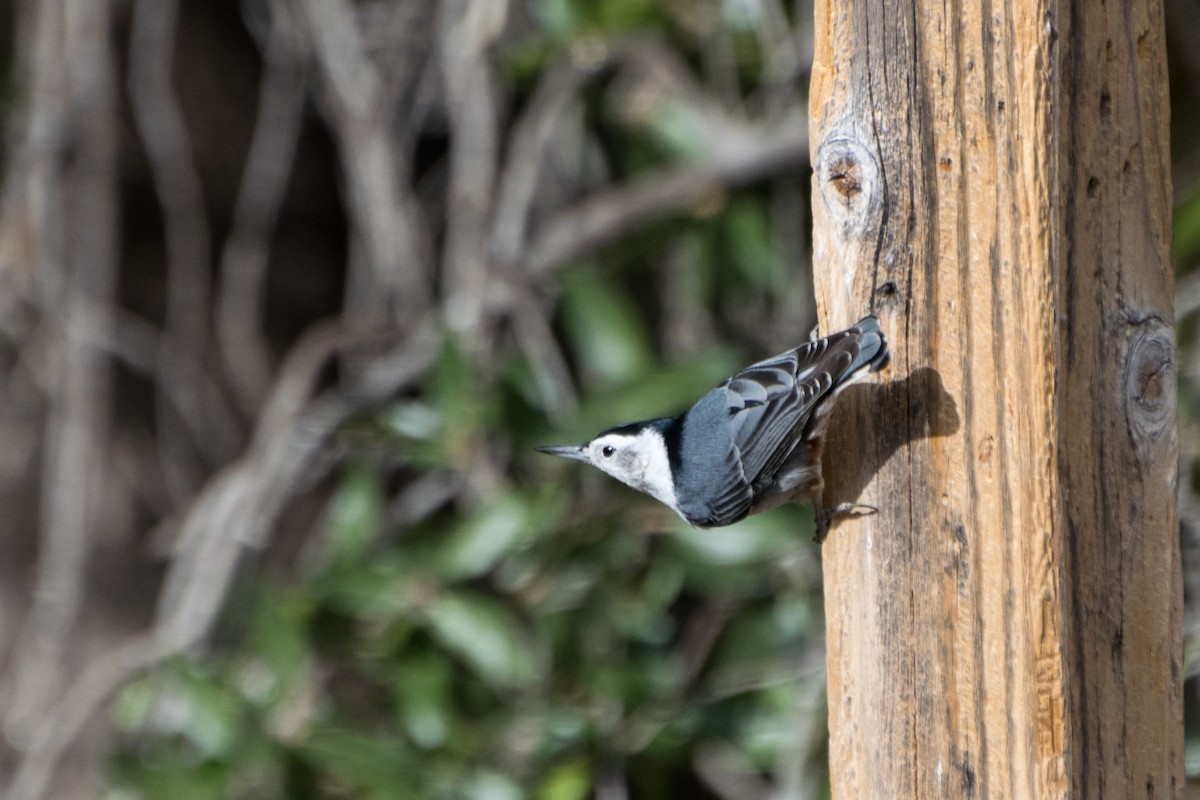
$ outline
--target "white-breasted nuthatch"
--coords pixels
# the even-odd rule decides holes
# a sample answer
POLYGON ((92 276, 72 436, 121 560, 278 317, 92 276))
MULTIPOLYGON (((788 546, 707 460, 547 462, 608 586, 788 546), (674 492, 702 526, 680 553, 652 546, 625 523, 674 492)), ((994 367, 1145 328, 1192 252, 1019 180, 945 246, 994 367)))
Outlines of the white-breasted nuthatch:
POLYGON ((788 502, 819 497, 823 488, 821 465, 823 436, 831 409, 840 392, 867 373, 881 369, 888 361, 887 345, 876 318, 869 315, 849 329, 816 340, 735 373, 681 415, 629 423, 610 428, 584 444, 536 448, 541 452, 587 462, 626 484, 661 501, 695 527, 716 527, 732 524, 751 514, 788 502))

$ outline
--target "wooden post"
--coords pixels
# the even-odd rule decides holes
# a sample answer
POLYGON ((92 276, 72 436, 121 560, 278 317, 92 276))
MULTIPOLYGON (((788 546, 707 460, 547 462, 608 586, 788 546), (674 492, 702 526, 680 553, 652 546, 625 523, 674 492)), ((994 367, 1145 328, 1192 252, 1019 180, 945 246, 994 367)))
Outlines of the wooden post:
POLYGON ((1009 0, 817 0, 811 98, 816 287, 823 330, 838 330, 871 310, 879 316, 894 351, 891 369, 847 394, 827 447, 827 505, 851 500, 879 507, 879 514, 835 525, 824 546, 833 798, 1182 798, 1181 577, 1176 500, 1175 362, 1170 251, 1171 198, 1164 26, 1160 0, 1009 0))

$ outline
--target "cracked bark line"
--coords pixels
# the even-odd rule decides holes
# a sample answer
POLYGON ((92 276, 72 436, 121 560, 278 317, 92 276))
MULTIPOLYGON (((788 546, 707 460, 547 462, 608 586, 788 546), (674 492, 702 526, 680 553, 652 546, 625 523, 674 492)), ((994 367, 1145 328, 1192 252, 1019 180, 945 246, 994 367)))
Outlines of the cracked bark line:
POLYGON ((823 329, 837 330, 869 311, 878 315, 893 349, 892 369, 846 399, 827 447, 827 504, 858 501, 881 509, 832 530, 824 551, 833 797, 1182 797, 1181 576, 1176 502, 1175 362, 1170 251, 1170 188, 1163 19, 1159 0, 1085 8, 1083 2, 824 0, 816 4, 816 45, 810 98, 813 157, 815 283, 823 329))

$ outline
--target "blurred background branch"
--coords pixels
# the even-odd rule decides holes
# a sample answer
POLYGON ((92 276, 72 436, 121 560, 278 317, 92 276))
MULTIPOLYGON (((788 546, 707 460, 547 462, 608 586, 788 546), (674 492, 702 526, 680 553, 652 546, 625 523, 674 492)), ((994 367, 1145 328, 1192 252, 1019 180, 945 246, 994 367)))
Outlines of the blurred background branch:
MULTIPOLYGON (((808 510, 785 508, 714 535, 689 529, 623 489, 534 456, 532 445, 583 438, 612 423, 675 411, 743 362, 803 341, 815 323, 809 268, 806 93, 812 14, 806 2, 730 0, 69 0, 8 3, 0 39, 8 62, 0 217, 0 534, 0 795, 15 800, 49 797, 341 797, 449 798, 812 797, 826 792, 820 569, 808 510)), ((1200 228, 1194 53, 1176 64, 1183 532, 1192 600, 1200 570, 1200 426, 1195 339, 1200 228)), ((1193 0, 1171 0, 1173 42, 1191 42, 1193 0)))

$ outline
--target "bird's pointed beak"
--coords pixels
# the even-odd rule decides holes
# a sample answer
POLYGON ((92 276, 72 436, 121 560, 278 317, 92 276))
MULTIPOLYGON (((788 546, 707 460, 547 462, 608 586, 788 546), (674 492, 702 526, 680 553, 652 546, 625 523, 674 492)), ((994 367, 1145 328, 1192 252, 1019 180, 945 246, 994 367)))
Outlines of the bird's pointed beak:
POLYGON ((536 451, 547 454, 585 462, 589 462, 585 447, 582 445, 556 445, 535 448, 536 451))

